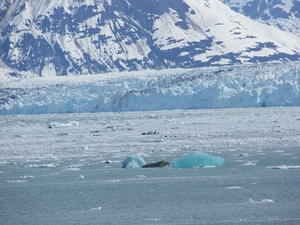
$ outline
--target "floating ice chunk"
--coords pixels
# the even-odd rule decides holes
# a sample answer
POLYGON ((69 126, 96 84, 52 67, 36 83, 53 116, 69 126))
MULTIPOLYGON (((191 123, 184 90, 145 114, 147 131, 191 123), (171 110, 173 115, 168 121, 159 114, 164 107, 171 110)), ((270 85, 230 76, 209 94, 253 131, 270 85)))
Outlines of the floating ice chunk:
POLYGON ((162 219, 160 218, 151 218, 146 220, 150 221, 160 221, 162 219))
POLYGON ((27 175, 24 176, 20 176, 20 179, 35 178, 35 176, 27 175))
POLYGON ((16 138, 27 138, 29 136, 27 135, 19 135, 17 134, 13 136, 16 138))
POLYGON ((194 152, 179 159, 171 164, 171 168, 192 168, 196 167, 213 166, 220 166, 224 165, 224 159, 220 157, 216 157, 206 154, 199 152, 194 152))
POLYGON ((115 183, 120 182, 120 179, 110 179, 112 180, 108 180, 105 182, 111 183, 115 183))
POLYGON ((75 126, 79 126, 79 122, 77 121, 75 121, 69 120, 68 123, 63 123, 51 122, 47 124, 48 128, 55 128, 64 127, 75 126))
POLYGON ((137 156, 128 156, 123 163, 122 168, 139 168, 143 167, 146 163, 145 162, 141 157, 137 156))
POLYGON ((144 175, 136 175, 136 177, 141 178, 146 178, 146 176, 144 175))
POLYGON ((52 168, 57 167, 60 165, 55 163, 54 163, 51 163, 47 164, 39 164, 41 165, 35 164, 26 165, 23 167, 28 168, 52 168))
POLYGON ((118 160, 102 160, 104 161, 100 161, 105 164, 119 163, 122 161, 118 160))
POLYGON ((27 182, 27 180, 5 180, 6 183, 22 183, 27 182))
POLYGON ((77 177, 83 179, 85 178, 83 175, 81 175, 79 176, 77 177))
POLYGON ((99 207, 95 207, 97 208, 92 208, 88 210, 90 211, 99 211, 103 208, 99 207))
POLYGON ((270 169, 300 169, 300 165, 291 166, 290 164, 290 166, 286 165, 282 165, 278 166, 269 166, 265 168, 270 169))
POLYGON ((64 170, 73 171, 78 171, 82 169, 74 167, 73 167, 69 167, 64 170))
POLYGON ((266 203, 274 203, 274 201, 270 199, 262 199, 261 202, 266 203))
POLYGON ((224 188, 226 189, 243 189, 243 187, 237 186, 231 186, 229 187, 224 188))
POLYGON ((260 201, 254 201, 253 199, 249 198, 248 202, 249 200, 249 202, 254 204, 261 203, 274 203, 274 201, 270 199, 263 199, 260 201))
POLYGON ((80 151, 87 150, 88 150, 89 146, 88 148, 88 145, 80 147, 79 148, 80 151))
POLYGON ((255 166, 257 164, 254 162, 248 162, 243 164, 245 166, 255 166))

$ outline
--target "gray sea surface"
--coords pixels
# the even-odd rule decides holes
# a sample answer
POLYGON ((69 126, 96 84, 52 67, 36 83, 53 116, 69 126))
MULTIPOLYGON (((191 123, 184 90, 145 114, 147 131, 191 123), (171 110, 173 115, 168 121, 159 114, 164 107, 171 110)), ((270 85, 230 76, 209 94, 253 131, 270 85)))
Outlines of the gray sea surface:
POLYGON ((0 224, 162 224, 300 224, 300 107, 288 107, 286 108, 265 108, 169 111, 109 113, 55 114, 0 116, 0 224), (225 159, 225 166, 189 169, 153 168, 122 169, 122 162, 128 155, 138 155, 148 163, 164 160, 171 162, 194 151, 198 151, 225 159))

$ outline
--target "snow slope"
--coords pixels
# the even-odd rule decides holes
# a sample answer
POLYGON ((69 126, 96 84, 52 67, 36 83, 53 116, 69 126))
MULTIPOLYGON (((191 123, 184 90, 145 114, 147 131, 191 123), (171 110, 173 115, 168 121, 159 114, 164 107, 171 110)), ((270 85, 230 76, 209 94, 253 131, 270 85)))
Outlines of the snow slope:
POLYGON ((300 1, 284 0, 267 0, 263 1, 249 0, 220 0, 224 3, 229 6, 233 10, 253 19, 268 24, 270 24, 280 29, 294 34, 300 37, 300 1))
POLYGON ((260 23, 233 11, 219 0, 166 0, 162 1, 150 0, 137 1, 131 0, 90 0, 78 1, 68 0, 48 1, 26 0, 3 0, 0 6, 0 36, 0 66, 4 68, 11 68, 17 71, 25 71, 45 77, 49 76, 75 74, 95 74, 109 72, 172 68, 190 68, 202 66, 221 65, 228 65, 261 62, 300 60, 300 37, 260 23))
POLYGON ((285 106, 300 106, 300 65, 296 62, 286 64, 266 64, 229 67, 209 68, 179 69, 155 71, 113 73, 102 75, 72 76, 45 78, 27 77, 2 75, 0 87, 1 92, 0 105, 0 114, 64 113, 69 112, 101 112, 157 110, 188 109, 211 108, 254 107, 285 106))

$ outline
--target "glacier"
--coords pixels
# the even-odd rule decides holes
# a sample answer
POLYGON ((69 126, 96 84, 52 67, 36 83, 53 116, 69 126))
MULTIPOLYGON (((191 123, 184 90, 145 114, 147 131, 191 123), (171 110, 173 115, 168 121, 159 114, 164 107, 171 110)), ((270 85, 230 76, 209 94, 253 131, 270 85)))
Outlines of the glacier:
POLYGON ((198 151, 189 154, 180 158, 171 164, 171 168, 194 168, 198 167, 215 166, 220 166, 224 165, 224 159, 220 157, 216 157, 198 151))
POLYGON ((51 78, 31 76, 27 73, 20 73, 16 76, 12 76, 5 70, 0 70, 0 115, 15 114, 67 113, 100 112, 140 111, 159 110, 192 109, 205 109, 220 108, 294 106, 300 106, 300 63, 291 62, 290 63, 274 64, 240 65, 236 66, 207 67, 188 69, 174 69, 154 71, 153 70, 117 73, 110 73, 98 75, 51 77, 51 78))

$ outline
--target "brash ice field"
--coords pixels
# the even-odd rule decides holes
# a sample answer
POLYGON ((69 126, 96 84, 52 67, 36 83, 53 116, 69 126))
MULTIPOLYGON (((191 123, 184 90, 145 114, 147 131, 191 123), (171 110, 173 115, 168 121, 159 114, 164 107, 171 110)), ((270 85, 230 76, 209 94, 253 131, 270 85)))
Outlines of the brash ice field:
POLYGON ((189 110, 107 113, 13 115, 1 116, 0 125, 0 224, 192 224, 299 224, 300 187, 300 107, 268 108, 189 110), (155 162, 163 159, 171 163, 183 156, 196 151, 224 158, 225 162, 224 166, 186 169, 180 169, 167 167, 126 169, 122 167, 122 162, 128 155, 138 155, 148 163, 155 162))

